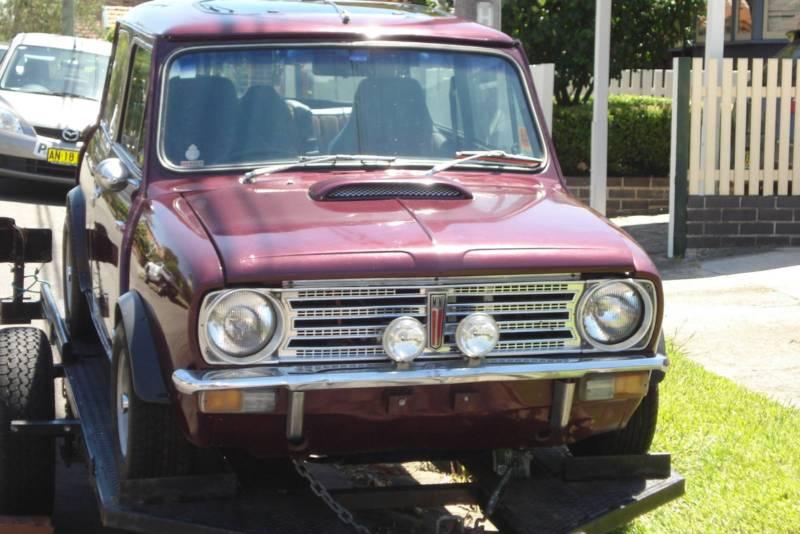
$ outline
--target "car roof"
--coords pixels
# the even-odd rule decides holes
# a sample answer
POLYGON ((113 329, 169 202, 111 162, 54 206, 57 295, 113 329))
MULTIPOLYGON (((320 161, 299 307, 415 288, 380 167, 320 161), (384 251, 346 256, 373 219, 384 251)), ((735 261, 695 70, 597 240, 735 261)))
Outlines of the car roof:
POLYGON ((310 1, 296 0, 154 0, 135 7, 124 16, 121 23, 147 34, 174 40, 223 40, 271 37, 314 39, 401 39, 431 41, 467 41, 496 46, 511 46, 514 41, 505 34, 485 26, 458 18, 446 12, 425 6, 394 2, 344 0, 335 4, 329 0, 310 1))
POLYGON ((74 49, 79 51, 92 53, 105 56, 110 56, 111 50, 111 44, 106 41, 52 34, 38 33, 20 33, 14 39, 11 45, 16 46, 21 44, 47 47, 70 50, 74 49))

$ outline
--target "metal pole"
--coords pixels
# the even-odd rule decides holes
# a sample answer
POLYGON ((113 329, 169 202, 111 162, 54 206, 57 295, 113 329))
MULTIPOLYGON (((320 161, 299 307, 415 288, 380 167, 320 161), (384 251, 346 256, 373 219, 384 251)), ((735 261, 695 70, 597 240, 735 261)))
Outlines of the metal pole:
POLYGON ((593 114, 592 133, 590 190, 590 206, 604 215, 606 211, 607 181, 608 112, 609 72, 611 18, 612 0, 596 0, 595 48, 594 61, 593 114))
POLYGON ((673 62, 672 119, 670 178, 669 230, 668 235, 668 257, 682 257, 685 253, 687 246, 687 220, 690 114, 690 90, 691 58, 675 58, 673 62))
POLYGON ((708 0, 707 5, 705 48, 705 61, 707 65, 710 58, 716 58, 721 59, 724 54, 725 26, 725 8, 726 0, 708 0))
POLYGON ((61 34, 70 36, 74 35, 74 14, 75 0, 62 0, 61 29, 61 34))

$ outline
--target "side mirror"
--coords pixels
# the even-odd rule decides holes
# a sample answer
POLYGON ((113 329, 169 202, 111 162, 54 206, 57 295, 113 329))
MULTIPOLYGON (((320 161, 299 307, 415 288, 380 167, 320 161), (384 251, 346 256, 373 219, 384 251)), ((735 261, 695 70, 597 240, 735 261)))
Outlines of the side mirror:
POLYGON ((123 190, 127 185, 130 177, 130 173, 126 166, 117 158, 109 158, 100 162, 96 169, 96 179, 101 188, 107 191, 116 192, 123 190))

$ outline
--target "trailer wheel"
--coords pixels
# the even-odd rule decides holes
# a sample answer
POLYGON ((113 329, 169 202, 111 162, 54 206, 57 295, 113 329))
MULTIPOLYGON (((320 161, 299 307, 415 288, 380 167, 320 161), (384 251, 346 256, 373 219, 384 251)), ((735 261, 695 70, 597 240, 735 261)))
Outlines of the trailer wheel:
POLYGON ((649 390, 630 419, 626 427, 622 429, 590 437, 570 445, 569 448, 573 455, 580 456, 646 454, 650 448, 656 430, 659 400, 658 383, 652 380, 649 390))
POLYGON ((79 339, 84 338, 93 334, 93 325, 87 301, 80 287, 74 252, 72 249, 69 230, 66 221, 63 228, 62 251, 62 277, 64 292, 64 305, 66 320, 69 331, 70 337, 79 339))
POLYGON ((55 476, 55 443, 52 437, 14 435, 10 430, 10 422, 17 419, 38 420, 49 420, 54 418, 54 392, 51 348, 45 335, 40 329, 31 327, 11 327, 0 330, 0 515, 50 515, 53 507, 55 476))
POLYGON ((122 479, 139 478, 152 478, 188 475, 218 471, 219 461, 213 451, 202 450, 189 443, 181 433, 172 411, 172 406, 145 402, 136 395, 132 381, 130 357, 123 327, 119 324, 114 332, 111 386, 112 427, 116 432, 114 449, 122 479))

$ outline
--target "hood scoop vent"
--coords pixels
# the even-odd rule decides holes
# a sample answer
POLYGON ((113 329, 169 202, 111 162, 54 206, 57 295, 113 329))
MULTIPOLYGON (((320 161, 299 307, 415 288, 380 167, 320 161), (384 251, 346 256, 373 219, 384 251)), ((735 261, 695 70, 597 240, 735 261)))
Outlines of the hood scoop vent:
POLYGON ((456 200, 471 199, 472 195, 469 191, 458 185, 441 181, 423 180, 425 181, 379 181, 332 183, 327 181, 315 184, 311 189, 310 194, 315 200, 324 201, 351 201, 397 199, 422 200, 456 200))

